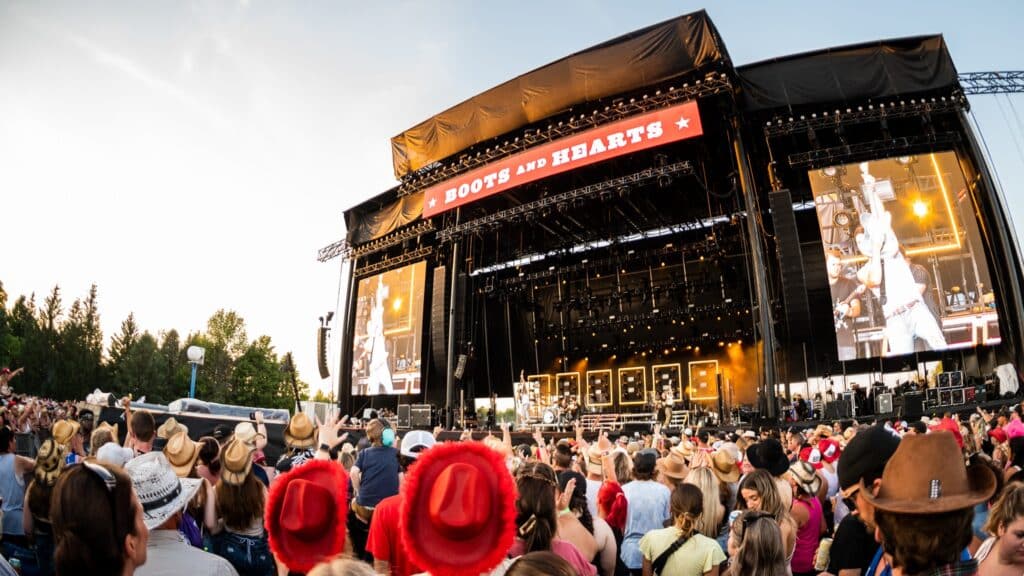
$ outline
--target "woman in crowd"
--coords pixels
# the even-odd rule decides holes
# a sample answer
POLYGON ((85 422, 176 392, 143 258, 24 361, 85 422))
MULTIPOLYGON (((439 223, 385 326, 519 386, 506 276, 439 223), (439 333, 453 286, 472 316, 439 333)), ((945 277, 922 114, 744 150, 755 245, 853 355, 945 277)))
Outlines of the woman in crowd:
POLYGON ((377 572, 370 566, 364 562, 355 559, 337 558, 330 561, 320 563, 307 573, 307 576, 377 576, 377 572))
POLYGON ((735 519, 731 525, 728 549, 731 560, 730 568, 726 571, 726 576, 787 576, 789 572, 784 550, 782 546, 782 535, 778 525, 773 516, 765 512, 748 510, 735 519))
POLYGON ((1024 436, 1017 436, 1013 438, 1010 438, 1008 443, 1009 451, 1008 464, 1004 472, 1004 478, 1006 483, 1017 481, 1024 481, 1024 436))
POLYGON ((1024 483, 1017 482, 1007 485, 999 498, 990 510, 985 529, 991 536, 984 542, 974 556, 978 563, 978 576, 997 576, 1005 574, 1024 574, 1024 483))
POLYGON ((559 510, 558 525, 558 536, 576 546, 583 556, 590 559, 599 568, 601 576, 614 576, 618 553, 618 545, 613 532, 608 523, 599 517, 595 518, 591 516, 586 499, 585 478, 577 472, 564 472, 558 475, 559 489, 559 498, 563 497, 573 480, 575 481, 569 501, 568 509, 559 510))
POLYGON ((514 561, 506 572, 504 576, 576 576, 576 571, 570 563, 555 553, 543 551, 525 554, 514 561))
MULTIPOLYGON (((621 548, 627 513, 627 503, 621 485, 613 481, 605 481, 598 492, 597 505, 599 518, 605 521, 611 530, 615 540, 617 551, 621 548)), ((616 554, 615 576, 625 576, 628 572, 623 563, 620 555, 616 554)))
MULTIPOLYGON (((550 551, 568 561, 579 576, 596 576, 596 570, 574 545, 557 537, 559 504, 556 500, 557 482, 554 470, 545 463, 533 461, 522 464, 517 472, 516 483, 519 496, 516 502, 516 516, 517 538, 508 556, 512 557, 539 551, 550 551)), ((563 509, 569 505, 566 497, 561 508, 563 509)))
POLYGON ((814 568, 816 552, 822 536, 826 529, 822 505, 817 495, 823 481, 817 473, 813 465, 801 460, 793 464, 790 469, 794 493, 791 515, 797 527, 797 537, 791 565, 794 576, 812 576, 818 574, 814 568))
POLYGON ((120 467, 87 461, 67 469, 60 477, 55 486, 50 511, 54 534, 56 575, 63 576, 86 574, 93 576, 128 576, 145 563, 148 534, 141 505, 134 492, 131 480, 120 467))
POLYGON ((216 485, 219 479, 221 467, 220 456, 220 444, 213 436, 204 436, 197 441, 201 444, 196 465, 196 470, 200 477, 206 479, 210 486, 216 485))
POLYGON ((704 496, 699 488, 693 484, 683 483, 676 487, 671 496, 671 510, 673 523, 671 527, 650 531, 640 540, 640 549, 643 555, 643 576, 649 576, 654 573, 678 576, 718 576, 719 566, 726 558, 718 543, 713 539, 701 534, 698 528, 704 512, 704 496))
POLYGON ((721 502, 720 483, 709 467, 701 467, 691 470, 686 479, 685 483, 696 486, 700 491, 703 497, 703 513, 697 524, 697 530, 706 537, 716 539, 719 534, 725 514, 725 510, 721 502))
POLYGON ((221 459, 221 476, 215 486, 208 487, 204 518, 205 527, 214 535, 214 551, 232 564, 241 576, 272 576, 276 569, 275 562, 269 550, 267 535, 264 529, 264 512, 268 489, 252 474, 252 452, 246 444, 238 440, 233 440, 225 446, 221 459))
POLYGON ((47 439, 42 444, 36 459, 36 465, 33 473, 34 477, 26 491, 23 516, 25 533, 32 536, 39 573, 44 576, 52 575, 55 569, 53 560, 54 552, 53 532, 50 513, 50 504, 54 486, 58 479, 64 463, 64 450, 52 439, 47 439))
POLYGON ((744 478, 740 486, 741 509, 766 512, 772 516, 777 523, 782 536, 782 540, 787 566, 795 550, 797 528, 789 511, 778 492, 778 487, 774 477, 765 469, 756 469, 744 478))

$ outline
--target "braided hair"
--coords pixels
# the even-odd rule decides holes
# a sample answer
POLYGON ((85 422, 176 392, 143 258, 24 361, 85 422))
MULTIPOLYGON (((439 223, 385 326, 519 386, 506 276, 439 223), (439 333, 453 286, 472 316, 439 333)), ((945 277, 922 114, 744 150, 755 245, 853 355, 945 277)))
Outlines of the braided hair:
POLYGON ((554 470, 547 464, 540 462, 526 462, 517 470, 516 485, 519 497, 516 501, 516 517, 517 535, 524 543, 524 553, 550 550, 552 541, 557 533, 556 489, 557 482, 554 470))

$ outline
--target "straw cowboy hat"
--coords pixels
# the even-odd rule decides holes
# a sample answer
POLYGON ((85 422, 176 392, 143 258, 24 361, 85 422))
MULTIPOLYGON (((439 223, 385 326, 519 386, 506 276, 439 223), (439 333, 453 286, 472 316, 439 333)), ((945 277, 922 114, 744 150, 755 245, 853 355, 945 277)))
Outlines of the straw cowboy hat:
POLYGON ((610 452, 614 447, 611 441, 605 436, 601 435, 596 443, 589 446, 586 456, 586 470, 588 474, 603 475, 603 463, 604 455, 610 452))
POLYGON ((77 421, 62 419, 53 424, 52 431, 53 438, 60 446, 68 446, 80 429, 80 425, 77 421))
POLYGON ((317 430, 313 423, 305 413, 299 412, 293 416, 284 430, 283 434, 286 445, 291 448, 296 449, 303 449, 308 448, 314 445, 316 441, 317 430))
POLYGON ((736 456, 729 450, 724 447, 714 452, 711 458, 711 471, 720 481, 728 484, 738 482, 740 475, 740 471, 736 456))
POLYGON ((433 573, 454 576, 475 576, 487 572, 502 562, 514 542, 516 527, 516 485, 501 456, 478 442, 437 445, 424 453, 406 477, 399 523, 408 554, 415 564, 433 573))
POLYGON ((37 455, 35 467, 33 473, 36 481, 48 486, 54 486, 64 466, 64 447, 60 445, 52 439, 47 439, 42 444, 37 455))
POLYGON ((996 489, 996 477, 989 467, 978 465, 966 467, 962 453, 952 433, 944 431, 938 431, 923 435, 911 435, 904 437, 884 468, 879 492, 876 497, 862 484, 861 495, 877 509, 902 514, 936 514, 969 508, 990 498, 996 489))
POLYGON ((175 514, 184 508, 197 492, 203 480, 178 477, 162 452, 151 452, 134 458, 125 465, 125 470, 130 475, 135 491, 144 511, 144 522, 147 528, 151 530, 158 527, 175 514))
POLYGON ((188 427, 180 423, 173 417, 169 417, 157 428, 156 435, 158 438, 165 439, 169 439, 179 432, 184 432, 187 436, 188 432, 188 427))
POLYGON ((119 441, 118 438, 119 426, 118 422, 112 425, 108 422, 103 421, 105 422, 101 422, 94 428, 93 433, 103 430, 109 430, 115 442, 119 441))
POLYGON ((226 483, 237 486, 242 485, 251 471, 252 465, 252 455, 253 451, 250 447, 240 440, 234 439, 225 446, 221 454, 221 461, 222 465, 221 478, 226 483))
POLYGON ((323 560, 335 556, 344 550, 346 535, 348 476, 340 463, 327 460, 311 460, 304 465, 293 469, 275 479, 268 494, 265 517, 269 545, 275 557, 293 572, 306 573, 323 560))
POLYGON ((256 429, 251 422, 239 422, 234 429, 234 437, 239 440, 254 448, 258 439, 262 438, 266 439, 264 435, 257 432, 256 429))
POLYGON ((199 456, 199 443, 194 441, 185 433, 175 433, 167 442, 163 450, 163 452, 175 473, 180 477, 188 477, 192 471, 199 456))
POLYGON ((681 480, 685 479, 689 471, 688 467, 684 459, 677 453, 670 452, 668 456, 658 459, 656 466, 659 471, 664 475, 672 479, 681 480))
POLYGON ((816 472, 815 466, 808 462, 802 460, 798 460, 791 466, 789 470, 794 480, 801 488, 805 493, 812 496, 816 495, 821 487, 822 479, 816 472))

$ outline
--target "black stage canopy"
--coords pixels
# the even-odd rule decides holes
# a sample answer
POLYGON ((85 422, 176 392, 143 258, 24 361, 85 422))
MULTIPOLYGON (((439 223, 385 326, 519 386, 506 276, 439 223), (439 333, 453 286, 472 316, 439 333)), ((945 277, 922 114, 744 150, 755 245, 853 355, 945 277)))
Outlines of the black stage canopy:
POLYGON ((742 66, 736 69, 740 82, 742 107, 749 112, 816 104, 863 101, 878 98, 906 95, 958 87, 957 72, 942 36, 932 35, 872 42, 793 55, 742 66))
POLYGON ((702 10, 641 29, 576 53, 517 77, 469 99, 415 126, 392 138, 394 174, 398 179, 474 145, 558 114, 575 105, 671 81, 700 69, 720 64, 729 65, 729 58, 720 36, 706 12, 702 10))

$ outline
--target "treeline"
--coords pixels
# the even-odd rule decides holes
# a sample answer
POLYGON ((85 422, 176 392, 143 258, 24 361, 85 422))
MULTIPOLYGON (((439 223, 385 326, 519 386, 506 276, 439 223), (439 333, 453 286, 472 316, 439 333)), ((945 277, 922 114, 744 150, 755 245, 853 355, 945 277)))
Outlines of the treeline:
MULTIPOLYGON (((174 329, 153 333, 139 328, 132 313, 122 321, 119 331, 111 339, 109 349, 104 350, 96 285, 92 285, 86 298, 77 298, 66 307, 58 285, 39 304, 34 295, 20 296, 9 306, 8 296, 0 282, 0 367, 24 368, 24 372, 11 382, 16 391, 61 400, 80 400, 97 388, 120 395, 146 396, 146 402, 165 403, 188 395, 191 369, 186 356, 187 347, 194 345, 205 347, 205 364, 199 367, 196 385, 198 399, 240 405, 290 409, 294 406, 289 374, 285 372, 269 336, 263 335, 249 341, 244 319, 233 311, 220 309, 210 317, 205 331, 183 337, 174 329)), ((300 396, 308 396, 308 386, 300 381, 300 396)))

